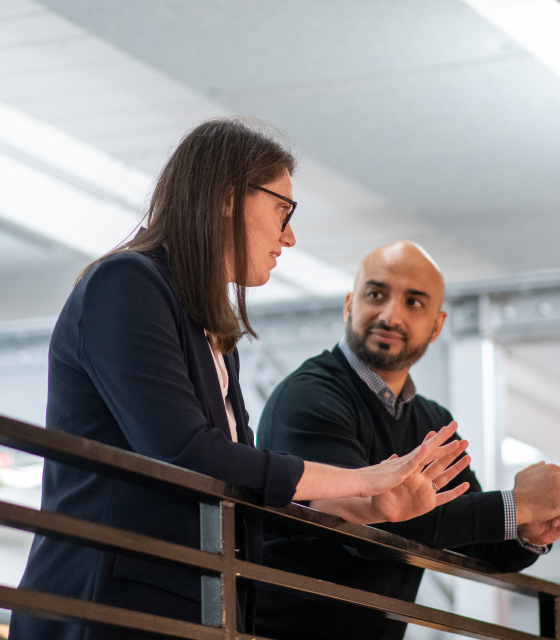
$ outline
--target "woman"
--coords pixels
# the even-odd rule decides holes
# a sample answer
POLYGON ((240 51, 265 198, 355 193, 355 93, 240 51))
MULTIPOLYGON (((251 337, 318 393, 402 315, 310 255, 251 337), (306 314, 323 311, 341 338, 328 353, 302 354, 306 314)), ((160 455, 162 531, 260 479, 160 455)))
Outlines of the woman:
MULTIPOLYGON (((118 249, 91 265, 79 280, 61 314, 53 334, 50 351, 47 425, 187 468, 259 492, 265 504, 282 506, 294 499, 333 499, 344 517, 367 523, 413 517, 462 493, 467 486, 435 496, 432 480, 441 488, 469 462, 465 456, 448 471, 444 471, 466 445, 456 442, 440 447, 456 429, 448 426, 410 455, 362 470, 341 469, 305 462, 294 456, 255 450, 239 386, 236 341, 244 334, 255 335, 249 324, 245 304, 245 287, 264 285, 282 250, 296 243, 288 221, 294 209, 290 177, 295 165, 292 155, 263 128, 230 118, 205 122, 184 138, 159 177, 148 214, 146 228, 118 249), (230 303, 228 285, 234 288, 236 305, 230 303), (423 466, 438 459, 421 474, 423 466)), ((179 570, 36 535, 22 586, 180 619, 200 622, 200 576, 195 570, 179 570)), ((46 460, 42 507, 189 546, 199 547, 199 506, 175 495, 153 491, 46 460)), ((68 622, 48 621, 14 613, 10 640, 139 638, 141 634, 68 622)), ((258 562, 261 548, 260 529, 256 514, 237 509, 239 557, 258 562)), ((241 630, 249 623, 246 584, 238 587, 238 619, 241 630)))

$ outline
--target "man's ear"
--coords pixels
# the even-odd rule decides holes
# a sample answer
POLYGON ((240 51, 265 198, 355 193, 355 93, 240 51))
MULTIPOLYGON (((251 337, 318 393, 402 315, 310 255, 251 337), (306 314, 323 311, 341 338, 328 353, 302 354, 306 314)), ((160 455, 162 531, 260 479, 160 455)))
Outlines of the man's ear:
POLYGON ((343 311, 344 321, 347 322, 351 309, 353 297, 353 293, 349 291, 346 295, 343 311))
POLYGON ((431 337, 430 342, 434 342, 440 334, 444 324, 447 314, 445 311, 439 311, 438 315, 435 321, 434 326, 433 332, 431 337))

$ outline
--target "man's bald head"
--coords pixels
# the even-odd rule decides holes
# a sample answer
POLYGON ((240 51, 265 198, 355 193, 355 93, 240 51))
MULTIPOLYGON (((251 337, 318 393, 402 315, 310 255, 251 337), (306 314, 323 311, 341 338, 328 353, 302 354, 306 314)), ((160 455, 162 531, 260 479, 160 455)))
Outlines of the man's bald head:
POLYGON ((354 292, 371 277, 390 272, 401 277, 406 277, 417 282, 419 290, 429 289, 429 295, 434 296, 440 310, 444 297, 444 279, 441 270, 435 261, 422 246, 410 241, 397 241, 379 247, 363 258, 357 270, 354 285, 354 292))
POLYGON ((401 241, 385 245, 368 254, 361 262, 356 276, 353 293, 347 295, 343 313, 347 322, 346 339, 349 347, 362 361, 377 371, 405 372, 423 355, 429 344, 435 340, 441 331, 446 315, 441 309, 444 297, 444 280, 440 268, 424 249, 413 242, 401 241))

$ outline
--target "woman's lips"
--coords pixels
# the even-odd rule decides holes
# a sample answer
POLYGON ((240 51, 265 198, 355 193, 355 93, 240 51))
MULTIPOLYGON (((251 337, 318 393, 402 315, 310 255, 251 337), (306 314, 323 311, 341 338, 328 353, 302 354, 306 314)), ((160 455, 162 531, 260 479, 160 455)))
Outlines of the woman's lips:
POLYGON ((369 333, 379 342, 385 344, 395 344, 403 340, 403 336, 396 332, 389 331, 378 329, 374 329, 369 333))

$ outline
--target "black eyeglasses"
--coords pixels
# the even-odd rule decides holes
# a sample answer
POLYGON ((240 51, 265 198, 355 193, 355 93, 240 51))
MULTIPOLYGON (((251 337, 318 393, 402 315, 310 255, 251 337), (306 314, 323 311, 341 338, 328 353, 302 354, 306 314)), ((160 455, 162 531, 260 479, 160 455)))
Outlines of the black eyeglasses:
POLYGON ((297 206, 297 202, 291 200, 286 197, 281 195, 262 187, 255 184, 249 183, 248 187, 249 186, 255 189, 263 191, 289 203, 292 207, 291 209, 282 223, 281 229, 283 233, 284 232, 297 206))

